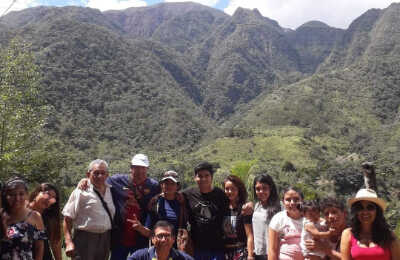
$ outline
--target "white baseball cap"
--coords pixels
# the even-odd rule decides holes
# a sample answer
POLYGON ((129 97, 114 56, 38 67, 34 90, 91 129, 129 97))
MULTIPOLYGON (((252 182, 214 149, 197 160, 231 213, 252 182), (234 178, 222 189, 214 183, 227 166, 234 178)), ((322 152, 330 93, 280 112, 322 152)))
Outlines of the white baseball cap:
POLYGON ((149 167, 149 161, 147 156, 143 154, 137 154, 132 158, 131 163, 131 165, 134 166, 138 166, 149 167))

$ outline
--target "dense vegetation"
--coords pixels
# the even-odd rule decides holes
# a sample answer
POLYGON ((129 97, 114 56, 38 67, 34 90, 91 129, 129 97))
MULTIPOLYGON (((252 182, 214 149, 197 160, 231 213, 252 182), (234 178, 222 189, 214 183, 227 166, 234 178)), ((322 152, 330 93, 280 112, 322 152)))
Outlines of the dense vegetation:
MULTIPOLYGON (((8 14, 0 22, 0 44, 4 51, 14 37, 29 43, 34 60, 30 66, 42 76, 37 81, 25 79, 35 85, 45 109, 42 113, 44 124, 39 120, 31 132, 38 136, 27 152, 13 155, 15 160, 0 161, 4 178, 17 170, 36 182, 51 179, 64 187, 66 192, 82 177, 89 160, 103 158, 110 162, 112 172, 127 172, 130 157, 139 152, 147 153, 151 160, 150 174, 156 178, 166 169, 175 169, 185 177, 184 186, 192 184, 192 168, 199 160, 209 160, 219 168, 215 179, 217 185, 230 172, 240 175, 250 187, 253 177, 263 172, 273 175, 279 186, 296 185, 302 188, 308 197, 331 195, 347 197, 363 185, 359 165, 364 161, 373 161, 377 167, 379 191, 390 203, 388 215, 392 224, 396 224, 400 216, 399 210, 400 130, 399 120, 400 90, 400 38, 397 31, 400 26, 400 4, 394 4, 383 10, 370 10, 355 20, 346 31, 315 21, 309 22, 294 30, 283 29, 277 22, 264 17, 256 10, 238 9, 232 17, 210 8, 191 3, 173 3, 103 13, 89 8, 67 7, 62 8, 38 7, 8 14)), ((11 85, 1 81, 2 91, 11 85)), ((22 126, 25 131, 30 127, 22 126)))

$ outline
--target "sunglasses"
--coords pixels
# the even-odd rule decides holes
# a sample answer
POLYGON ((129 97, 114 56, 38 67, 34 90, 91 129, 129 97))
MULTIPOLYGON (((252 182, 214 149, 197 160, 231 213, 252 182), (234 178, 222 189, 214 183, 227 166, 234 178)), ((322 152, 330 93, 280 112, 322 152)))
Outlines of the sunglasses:
POLYGON ((367 206, 365 207, 360 203, 358 203, 354 205, 354 210, 357 212, 364 210, 370 211, 374 211, 376 210, 376 206, 373 204, 367 204, 367 206))

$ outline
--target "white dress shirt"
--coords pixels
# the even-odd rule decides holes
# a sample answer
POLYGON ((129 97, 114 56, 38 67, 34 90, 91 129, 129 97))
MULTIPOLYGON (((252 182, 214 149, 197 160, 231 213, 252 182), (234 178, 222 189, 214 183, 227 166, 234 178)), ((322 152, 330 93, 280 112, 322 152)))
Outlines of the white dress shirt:
MULTIPOLYGON (((94 233, 103 233, 112 228, 109 216, 102 204, 100 199, 93 189, 93 185, 89 184, 88 190, 84 191, 77 188, 71 193, 68 201, 63 209, 62 214, 73 219, 73 228, 94 233)), ((112 216, 113 218, 115 214, 115 207, 113 203, 110 189, 110 185, 106 184, 106 192, 102 199, 106 202, 112 216)))

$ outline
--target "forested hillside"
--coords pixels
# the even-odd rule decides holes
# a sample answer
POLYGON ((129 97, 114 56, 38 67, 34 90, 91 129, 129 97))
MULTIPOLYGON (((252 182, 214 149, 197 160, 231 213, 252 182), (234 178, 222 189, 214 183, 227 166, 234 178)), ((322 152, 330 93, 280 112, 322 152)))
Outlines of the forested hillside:
POLYGON ((130 158, 137 152, 149 153, 151 161, 150 174, 157 178, 164 170, 173 169, 184 175, 184 186, 192 184, 192 168, 199 160, 209 160, 219 168, 215 179, 217 184, 230 172, 238 174, 250 184, 254 176, 265 171, 273 175, 279 186, 296 185, 302 188, 308 197, 330 194, 345 197, 355 192, 363 184, 359 165, 366 160, 376 164, 380 194, 390 201, 388 216, 394 225, 399 219, 400 126, 399 122, 400 88, 400 4, 393 4, 382 10, 369 10, 354 21, 346 30, 334 28, 319 21, 311 21, 294 30, 282 28, 278 22, 262 16, 258 11, 239 8, 231 17, 217 10, 192 3, 165 3, 152 6, 105 12, 81 7, 37 7, 7 14, 0 21, 0 44, 3 51, 14 37, 29 44, 40 78, 40 96, 46 104, 46 117, 35 147, 12 162, 0 157, 4 178, 18 170, 35 181, 52 180, 64 186, 66 193, 84 174, 86 165, 93 159, 102 158, 110 162, 112 172, 127 172, 130 158))

